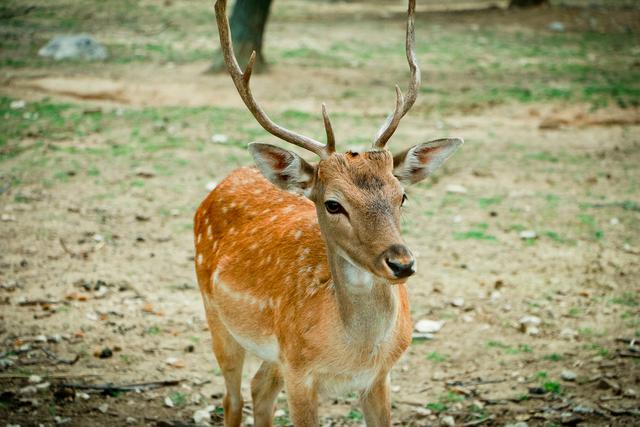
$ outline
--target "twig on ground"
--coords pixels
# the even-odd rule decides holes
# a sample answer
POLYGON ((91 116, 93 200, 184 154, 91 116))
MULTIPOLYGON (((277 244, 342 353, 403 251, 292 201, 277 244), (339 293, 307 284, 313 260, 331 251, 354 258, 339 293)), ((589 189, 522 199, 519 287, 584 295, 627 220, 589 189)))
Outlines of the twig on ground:
POLYGON ((447 381, 446 385, 449 387, 454 387, 456 386, 461 387, 479 385, 500 383, 508 381, 506 379, 486 380, 479 379, 474 381, 465 382, 458 380, 447 381))
POLYGON ((495 417, 492 415, 489 416, 478 420, 471 421, 463 424, 461 424, 465 427, 470 427, 480 425, 493 419, 495 417))
POLYGON ((80 258, 87 259, 90 254, 96 249, 93 247, 88 250, 79 252, 75 252, 69 249, 66 244, 64 240, 65 239, 59 238, 59 242, 63 250, 69 255, 73 258, 80 258))
POLYGON ((75 359, 63 359, 57 356, 56 354, 49 350, 45 348, 41 348, 41 349, 49 358, 54 360, 55 361, 59 364, 73 365, 74 364, 79 360, 80 357, 77 353, 74 358, 75 359))
POLYGON ((65 302, 64 301, 56 300, 50 300, 36 299, 34 300, 27 300, 18 302, 19 307, 20 306, 26 306, 45 305, 65 304, 65 302))
MULTIPOLYGON (((98 374, 93 374, 87 373, 75 374, 67 373, 55 374, 43 373, 38 375, 44 378, 55 379, 80 378, 91 377, 95 377, 100 375, 98 374)), ((26 379, 30 376, 26 374, 0 374, 0 379, 26 379)))
POLYGON ((126 384, 118 385, 110 383, 104 384, 90 384, 68 383, 61 383, 59 386, 78 389, 99 391, 105 394, 110 394, 120 392, 141 391, 164 387, 177 385, 184 380, 165 380, 165 381, 131 384, 126 384))

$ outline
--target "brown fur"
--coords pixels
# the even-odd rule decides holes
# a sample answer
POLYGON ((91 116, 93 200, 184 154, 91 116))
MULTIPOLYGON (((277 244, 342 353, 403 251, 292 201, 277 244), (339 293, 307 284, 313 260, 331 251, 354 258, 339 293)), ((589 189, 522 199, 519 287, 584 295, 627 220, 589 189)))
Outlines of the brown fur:
POLYGON ((214 350, 227 384, 227 394, 224 401, 225 426, 239 425, 242 405, 239 383, 245 349, 236 340, 265 343, 273 336, 277 344, 277 360, 265 362, 252 383, 252 395, 260 400, 254 403, 256 425, 271 425, 273 402, 284 381, 287 387, 292 419, 297 426, 317 425, 316 395, 325 389, 354 384, 363 393, 363 407, 370 425, 389 425, 388 376, 391 367, 409 345, 411 338, 411 322, 405 283, 376 277, 371 293, 353 296, 349 289, 337 284, 333 277, 341 275, 340 266, 329 260, 339 250, 345 251, 350 258, 374 272, 380 270, 377 257, 388 245, 400 242, 398 220, 403 190, 392 174, 393 162, 389 152, 381 151, 357 155, 334 155, 316 166, 311 200, 279 190, 253 168, 238 169, 222 181, 203 201, 195 215, 196 269, 214 345, 214 350), (345 235, 341 218, 328 217, 320 200, 329 192, 333 195, 344 194, 342 202, 352 215, 353 230, 345 235))

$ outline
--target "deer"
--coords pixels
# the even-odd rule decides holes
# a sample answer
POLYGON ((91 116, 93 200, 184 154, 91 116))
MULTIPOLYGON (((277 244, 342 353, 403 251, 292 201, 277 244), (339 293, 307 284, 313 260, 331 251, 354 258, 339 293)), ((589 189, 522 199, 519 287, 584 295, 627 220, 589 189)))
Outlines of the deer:
POLYGON ((282 127, 271 120, 254 98, 250 84, 255 51, 243 72, 234 54, 226 10, 226 0, 216 0, 215 11, 222 52, 229 73, 239 95, 258 123, 270 134, 319 156, 317 162, 309 162, 294 152, 270 144, 252 143, 248 146, 256 166, 236 169, 220 182, 198 206, 194 219, 195 267, 213 347, 226 387, 223 399, 224 426, 241 426, 243 403, 241 385, 244 360, 247 351, 263 361, 250 383, 255 426, 272 426, 276 397, 285 388, 290 419, 296 427, 318 426, 318 396, 349 390, 357 391, 367 426, 391 426, 390 370, 411 343, 413 326, 408 302, 407 281, 416 271, 416 259, 400 235, 400 216, 407 197, 404 187, 425 179, 459 148, 463 139, 447 138, 420 143, 393 156, 385 146, 416 99, 421 80, 415 52, 415 0, 409 0, 406 30, 406 53, 411 75, 406 97, 396 84, 396 107, 379 129, 370 150, 336 152, 335 135, 325 106, 321 105, 327 144, 282 127))

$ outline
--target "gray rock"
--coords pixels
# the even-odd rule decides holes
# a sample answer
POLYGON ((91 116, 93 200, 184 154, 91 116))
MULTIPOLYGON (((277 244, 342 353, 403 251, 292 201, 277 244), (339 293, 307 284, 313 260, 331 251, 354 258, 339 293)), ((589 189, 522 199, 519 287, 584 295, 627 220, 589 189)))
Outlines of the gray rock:
POLYGON ((565 31, 565 27, 563 23, 558 21, 554 21, 548 25, 548 28, 553 31, 562 32, 564 32, 565 31))
POLYGON ((38 55, 45 57, 50 57, 56 60, 71 59, 98 60, 103 60, 108 57, 107 50, 98 42, 92 37, 86 34, 75 34, 71 35, 61 35, 55 37, 39 50, 38 55))
POLYGON ((561 378, 566 381, 575 381, 577 377, 576 373, 570 370, 563 370, 561 373, 561 378))
POLYGON ((447 415, 448 416, 443 416, 440 421, 441 423, 441 425, 448 427, 453 427, 457 424, 455 424, 455 420, 453 416, 447 415))
POLYGON ((594 410, 588 406, 576 405, 576 406, 572 408, 572 411, 578 414, 590 414, 594 412, 594 410))
POLYGON ((505 426, 503 427, 528 427, 528 425, 526 422, 522 421, 520 422, 505 424, 505 426))

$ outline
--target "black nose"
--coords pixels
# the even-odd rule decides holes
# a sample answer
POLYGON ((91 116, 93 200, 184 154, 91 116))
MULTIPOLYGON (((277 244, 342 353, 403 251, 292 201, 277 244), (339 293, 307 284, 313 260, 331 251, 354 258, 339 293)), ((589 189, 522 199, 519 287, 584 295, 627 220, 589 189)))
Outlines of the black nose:
POLYGON ((410 276, 416 272, 414 268, 415 262, 413 256, 406 246, 402 245, 393 245, 385 251, 385 262, 396 278, 405 278, 410 276))

